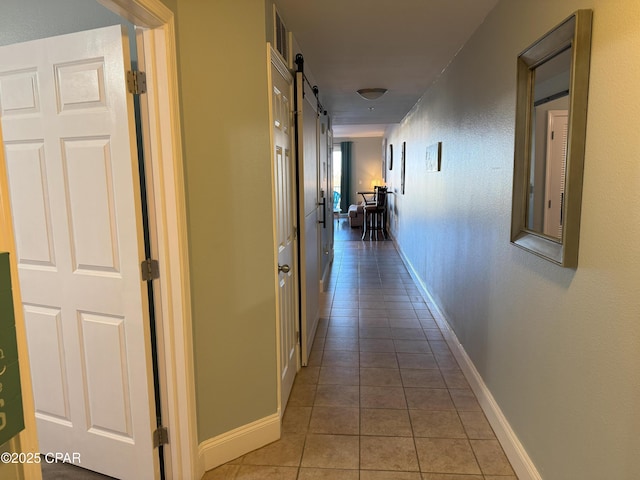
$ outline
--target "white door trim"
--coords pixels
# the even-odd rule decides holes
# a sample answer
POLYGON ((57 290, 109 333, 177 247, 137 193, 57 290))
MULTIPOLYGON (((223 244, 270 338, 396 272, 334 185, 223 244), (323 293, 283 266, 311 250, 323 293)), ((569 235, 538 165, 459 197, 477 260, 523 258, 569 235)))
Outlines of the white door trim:
POLYGON ((564 192, 566 169, 566 159, 568 135, 568 122, 569 110, 552 109, 547 111, 546 136, 545 175, 544 209, 543 224, 543 233, 550 236, 562 238, 562 211, 563 207, 562 197, 564 192), (556 210, 556 203, 560 204, 560 210, 556 210), (562 150, 558 156, 558 145, 562 150), (558 189, 561 193, 558 199, 558 189), (554 135, 558 133, 558 138, 554 135))
MULTIPOLYGON (((155 212, 155 234, 154 256, 159 260, 161 281, 157 288, 156 309, 159 313, 159 362, 163 416, 169 431, 169 444, 165 450, 166 479, 197 479, 205 473, 196 461, 198 452, 196 418, 187 233, 181 134, 179 111, 174 15, 160 0, 97 0, 104 6, 145 30, 142 34, 145 50, 146 68, 154 73, 150 75, 146 112, 148 123, 150 163, 154 166, 147 174, 147 181, 152 187, 152 194, 149 198, 155 212)), ((21 346, 21 374, 26 428, 19 436, 20 452, 39 452, 30 379, 23 319, 17 310, 16 317, 18 341, 21 346)), ((12 253, 15 271, 15 247, 7 189, 2 188, 0 199, 0 246, 12 253)), ((26 480, 41 480, 41 472, 38 464, 26 464, 23 472, 26 480)), ((15 276, 14 287, 15 301, 20 305, 19 290, 15 276)), ((0 180, 6 186, 6 175, 2 169, 0 180)))
MULTIPOLYGON (((291 162, 295 162, 295 155, 292 137, 294 125, 292 107, 293 109, 294 81, 293 76, 281 58, 271 44, 267 42, 267 56, 269 95, 269 110, 271 165, 272 173, 273 234, 274 256, 276 262, 274 266, 276 290, 276 316, 277 388, 278 414, 281 422, 284 415, 285 409, 290 393, 290 387, 283 393, 283 348, 287 348, 285 340, 286 334, 283 330, 282 316, 287 309, 286 301, 281 294, 279 266, 280 256, 279 246, 280 242, 279 233, 282 213, 278 210, 279 206, 277 189, 278 185, 278 167, 275 153, 276 139, 274 120, 276 116, 280 117, 281 113, 274 110, 274 68, 288 84, 288 90, 284 93, 288 98, 286 115, 288 119, 287 135, 289 146, 291 162)), ((292 242, 293 254, 291 265, 293 272, 288 281, 293 282, 294 288, 293 329, 291 333, 299 334, 299 303, 297 254, 298 238, 294 233, 292 242)), ((295 365, 288 365, 288 368, 295 367, 294 379, 300 369, 300 343, 296 341, 295 356, 295 365)), ((291 202, 296 203, 296 196, 291 184, 293 172, 286 172, 288 188, 291 192, 291 202)), ((294 231, 297 227, 297 209, 292 207, 294 231)))
POLYGON ((165 448, 166 479, 199 479, 204 473, 198 466, 197 455, 198 451, 196 417, 191 312, 186 212, 183 171, 182 145, 179 109, 174 15, 160 0, 97 0, 102 4, 142 29, 147 76, 146 115, 149 121, 147 126, 149 147, 145 153, 152 168, 146 172, 150 202, 155 213, 152 219, 151 229, 156 238, 152 240, 153 255, 159 260, 160 270, 159 288, 154 287, 159 335, 158 343, 161 398, 164 422, 169 431, 169 443, 165 448))

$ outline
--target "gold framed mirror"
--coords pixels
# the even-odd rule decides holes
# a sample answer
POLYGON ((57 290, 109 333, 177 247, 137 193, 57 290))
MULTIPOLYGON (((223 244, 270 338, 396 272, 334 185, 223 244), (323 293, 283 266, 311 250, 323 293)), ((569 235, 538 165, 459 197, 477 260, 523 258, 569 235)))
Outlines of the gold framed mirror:
POLYGON ((579 10, 522 52, 518 58, 513 192, 511 238, 513 244, 563 267, 577 268, 586 126, 591 38, 592 10, 579 10))

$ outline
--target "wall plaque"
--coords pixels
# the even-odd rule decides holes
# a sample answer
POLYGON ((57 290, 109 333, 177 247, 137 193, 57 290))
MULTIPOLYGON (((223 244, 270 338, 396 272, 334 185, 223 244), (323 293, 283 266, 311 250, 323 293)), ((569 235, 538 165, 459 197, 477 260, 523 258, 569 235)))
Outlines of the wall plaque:
POLYGON ((442 143, 443 142, 438 142, 438 143, 431 145, 426 148, 426 153, 425 157, 426 165, 426 172, 439 172, 441 169, 442 143))
POLYGON ((17 344, 10 273, 9 253, 0 253, 0 446, 17 435, 24 427, 17 344))

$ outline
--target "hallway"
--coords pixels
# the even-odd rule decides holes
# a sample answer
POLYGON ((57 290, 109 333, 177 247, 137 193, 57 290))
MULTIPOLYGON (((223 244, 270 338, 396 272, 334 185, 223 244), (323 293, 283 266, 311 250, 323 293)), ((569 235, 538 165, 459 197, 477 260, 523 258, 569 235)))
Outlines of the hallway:
POLYGON ((500 446, 419 291, 403 264, 392 241, 360 241, 343 218, 336 222, 335 258, 330 283, 324 296, 320 323, 308 367, 302 369, 297 376, 284 418, 282 439, 207 473, 202 480, 238 479, 329 480, 512 480, 516 478, 500 446))

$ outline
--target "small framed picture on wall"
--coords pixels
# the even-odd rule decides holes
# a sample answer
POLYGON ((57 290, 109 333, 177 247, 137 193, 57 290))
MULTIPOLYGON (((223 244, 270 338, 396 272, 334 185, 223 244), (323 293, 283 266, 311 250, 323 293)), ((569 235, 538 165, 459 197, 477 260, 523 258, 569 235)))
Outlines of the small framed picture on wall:
POLYGON ((387 141, 386 137, 383 141, 382 146, 382 178, 385 183, 387 180, 386 166, 387 162, 387 141))
POLYGON ((401 192, 404 196, 405 192, 405 186, 406 154, 406 142, 403 142, 402 146, 401 159, 401 192))

